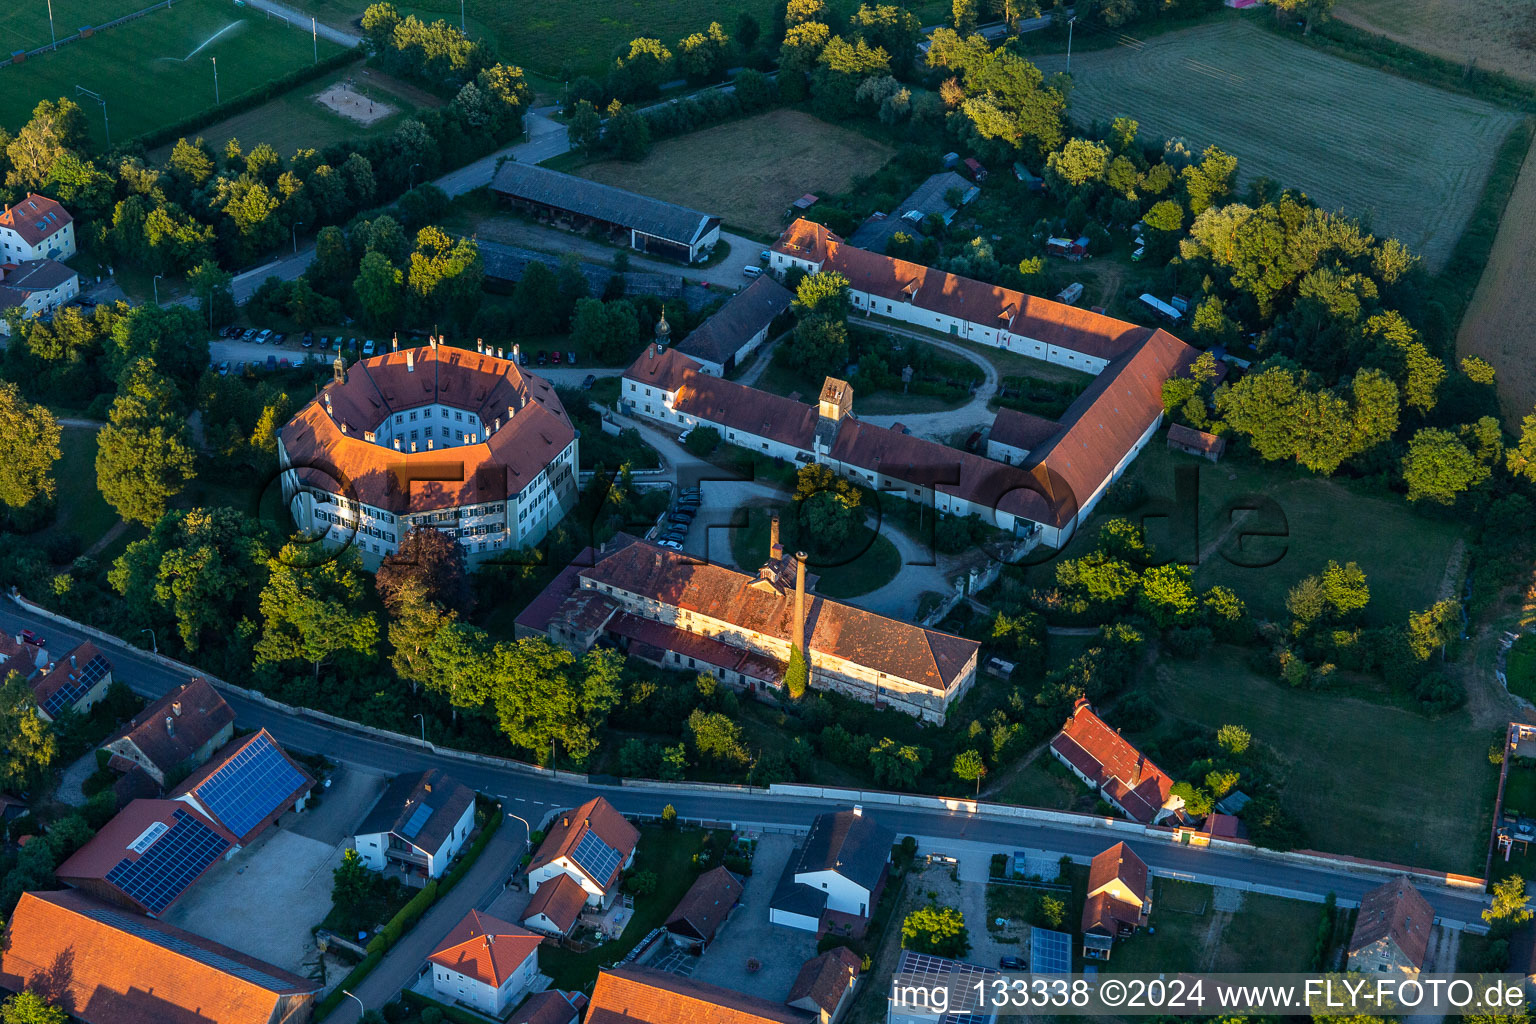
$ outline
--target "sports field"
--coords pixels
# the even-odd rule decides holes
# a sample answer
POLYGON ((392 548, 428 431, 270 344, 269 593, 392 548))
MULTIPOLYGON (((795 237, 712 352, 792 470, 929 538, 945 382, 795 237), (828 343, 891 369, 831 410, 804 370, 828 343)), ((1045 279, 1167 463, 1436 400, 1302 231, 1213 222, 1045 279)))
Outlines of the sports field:
MULTIPOLYGON (((15 50, 28 51, 49 44, 53 37, 50 33, 48 0, 10 0, 0 6, 0 56, 8 57, 15 50)), ((102 24, 151 6, 156 0, 52 0, 53 22, 57 38, 67 38, 85 26, 102 24)))
POLYGON ((648 157, 639 163, 603 162, 579 168, 577 175, 719 215, 728 224, 766 235, 778 234, 783 225, 783 213, 803 193, 844 192, 854 177, 875 171, 892 156, 892 149, 854 132, 827 123, 801 112, 781 109, 743 120, 731 122, 658 143, 648 157))
MULTIPOLYGON (((1194 153, 1213 143, 1237 156, 1243 181, 1262 176, 1305 191, 1321 206, 1368 218, 1376 234, 1397 236, 1436 270, 1445 262, 1483 187, 1494 152, 1519 116, 1480 101, 1438 90, 1338 58, 1271 34, 1236 16, 1220 22, 1074 56, 1070 112, 1077 120, 1106 120, 1122 114, 1136 119, 1147 137, 1182 137, 1194 153)), ((1065 68, 1060 56, 1037 61, 1048 74, 1065 68)))
MULTIPOLYGON (((105 144, 102 110, 90 97, 77 96, 76 85, 91 89, 105 100, 112 141, 118 143, 192 115, 214 103, 214 63, 216 59, 220 98, 226 102, 273 79, 314 62, 311 35, 248 8, 237 8, 223 0, 186 0, 110 30, 15 65, 0 68, 0 124, 13 131, 25 122, 38 101, 65 96, 77 99, 85 109, 95 144, 105 144)), ((318 47, 321 60, 339 51, 338 47, 321 40, 318 47)))
POLYGON ((1499 71, 1529 81, 1536 81, 1536 7, 1527 0, 1341 0, 1331 13, 1338 20, 1448 60, 1482 69, 1499 71))

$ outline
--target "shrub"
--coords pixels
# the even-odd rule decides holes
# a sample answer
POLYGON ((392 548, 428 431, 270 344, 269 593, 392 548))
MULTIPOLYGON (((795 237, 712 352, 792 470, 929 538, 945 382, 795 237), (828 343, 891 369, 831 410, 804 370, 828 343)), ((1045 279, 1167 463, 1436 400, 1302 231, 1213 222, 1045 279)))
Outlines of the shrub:
POLYGON ((702 458, 713 452, 718 446, 721 440, 718 430, 712 427, 694 427, 684 445, 689 452, 697 457, 702 458))

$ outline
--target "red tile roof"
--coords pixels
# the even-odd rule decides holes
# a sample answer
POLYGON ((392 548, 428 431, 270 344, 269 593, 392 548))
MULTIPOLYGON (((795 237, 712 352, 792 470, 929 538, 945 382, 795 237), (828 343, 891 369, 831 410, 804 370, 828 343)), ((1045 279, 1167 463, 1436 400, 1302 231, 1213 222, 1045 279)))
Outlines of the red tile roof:
POLYGON ((742 882, 725 867, 718 867, 698 876, 664 924, 668 930, 710 942, 741 896, 743 889, 742 882))
POLYGON ((1121 842, 1096 855, 1091 862, 1087 891, 1081 924, 1081 931, 1099 930, 1114 935, 1119 933, 1119 923, 1135 927, 1142 921, 1142 908, 1146 906, 1148 871, 1146 865, 1131 849, 1121 842), (1139 900, 1139 905, 1118 899, 1112 893, 1099 891, 1117 879, 1139 900))
POLYGON ((1059 423, 1039 416, 1003 407, 998 411, 989 435, 989 440, 1031 452, 1063 429, 1059 423))
POLYGON ((232 848, 238 839, 221 825, 185 802, 165 799, 136 799, 112 818, 97 834, 56 869, 56 876, 67 884, 86 887, 97 893, 146 912, 162 912, 174 904, 177 898, 222 858, 215 856, 196 875, 184 879, 182 887, 169 894, 170 898, 161 908, 151 908, 141 903, 137 897, 108 880, 108 875, 121 861, 136 862, 167 837, 174 836, 178 827, 190 827, 193 822, 203 825, 232 848), (190 821, 178 818, 178 814, 185 814, 190 821), (160 834, 148 835, 152 828, 160 834))
POLYGON ((1107 796, 1122 807, 1130 817, 1144 824, 1150 824, 1170 798, 1173 780, 1099 717, 1084 701, 1080 701, 1063 728, 1051 742, 1052 749, 1081 772, 1107 796))
POLYGON ((38 668, 38 662, 46 663, 48 656, 45 649, 24 643, 11 634, 0 633, 0 675, 7 675, 13 670, 25 677, 30 677, 38 668))
POLYGON ((321 986, 229 948, 155 920, 111 907, 77 891, 24 893, 9 923, 4 951, 0 958, 0 985, 15 991, 30 987, 88 1024, 265 1024, 301 1012, 301 1004, 313 999, 321 986))
POLYGON ((549 880, 540 883, 524 912, 523 918, 524 924, 542 914, 563 934, 567 934, 575 924, 588 898, 586 890, 568 874, 562 873, 549 880))
POLYGON ((36 246, 72 222, 72 216, 63 206, 53 199, 29 192, 26 198, 12 206, 8 204, 0 215, 0 228, 6 228, 16 231, 30 246, 36 246))
MULTIPOLYGON (((790 446, 809 450, 819 419, 815 406, 700 372, 700 363, 672 348, 665 349, 659 356, 649 347, 624 373, 624 379, 675 394, 672 407, 677 412, 771 439, 790 446)), ((625 398, 632 402, 645 400, 625 390, 625 398)))
POLYGON ((808 999, 827 1014, 833 1013, 848 990, 860 973, 861 962, 857 954, 847 947, 838 946, 808 961, 800 969, 785 1001, 791 1006, 808 999))
POLYGON ((531 996, 519 1006, 510 1019, 509 1024, 572 1024, 579 1019, 581 1011, 587 1004, 586 996, 578 992, 564 992, 553 988, 531 996))
POLYGON ((542 378, 523 373, 513 361, 446 346, 430 346, 389 353, 360 361, 349 368, 346 383, 331 383, 279 432, 288 459, 304 484, 335 494, 347 486, 366 505, 399 513, 422 511, 507 499, 525 489, 574 439, 575 431, 552 386, 542 378), (445 441, 433 450, 398 450, 367 440, 364 435, 398 412, 438 403, 468 412, 487 425, 501 419, 501 427, 476 444, 452 444, 445 441))
POLYGON ((1174 424, 1169 428, 1167 440, 1171 443, 1188 448, 1192 448, 1204 453, 1222 454, 1225 449, 1225 439, 1220 436, 1197 430, 1182 424, 1174 424))
POLYGON ((1383 939, 1390 939, 1413 965, 1423 968, 1430 934, 1433 925, 1434 913, 1427 901, 1409 882, 1406 877, 1401 876, 1365 893, 1361 901, 1356 924, 1349 946, 1350 952, 1356 952, 1383 939))
POLYGON ((575 863, 574 851, 589 832, 621 855, 609 878, 588 878, 600 890, 606 892, 616 883, 623 870, 623 863, 632 854, 639 839, 639 831, 603 797, 596 797, 579 806, 561 814, 549 828, 545 838, 529 865, 528 871, 533 871, 562 857, 567 857, 575 863))
POLYGON ((627 966, 600 972, 592 997, 585 1024, 806 1024, 809 1015, 776 1002, 650 968, 627 966))
POLYGON ((173 769, 234 721, 234 712, 207 680, 199 677, 169 693, 142 711, 104 743, 103 748, 123 739, 128 739, 163 773, 173 769), (173 723, 168 730, 166 719, 173 723))
POLYGON ((542 938, 523 928, 471 909, 467 916, 451 931, 427 958, 431 962, 497 989, 531 957, 535 957, 542 938))
POLYGON ((632 641, 630 651, 636 653, 634 644, 645 645, 659 654, 673 652, 727 670, 738 672, 768 683, 777 684, 783 677, 788 666, 769 657, 673 626, 621 612, 608 623, 608 632, 632 641))
POLYGON ((592 565, 595 558, 595 550, 590 546, 583 549, 518 615, 514 621, 517 626, 545 633, 564 602, 576 592, 580 584, 579 574, 582 568, 592 565))

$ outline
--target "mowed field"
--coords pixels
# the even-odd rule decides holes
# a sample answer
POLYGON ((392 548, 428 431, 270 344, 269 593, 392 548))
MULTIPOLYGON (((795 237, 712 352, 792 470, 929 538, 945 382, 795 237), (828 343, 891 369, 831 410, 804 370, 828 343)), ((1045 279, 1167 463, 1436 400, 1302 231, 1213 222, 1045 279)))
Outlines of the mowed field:
POLYGON ((1536 408, 1536 347, 1530 335, 1530 325, 1536 321, 1536 145, 1529 153, 1506 206, 1488 262, 1460 326, 1457 342, 1458 356, 1479 355, 1495 366, 1505 422, 1513 428, 1536 408))
POLYGON ((729 123, 658 143, 646 159, 637 163, 610 161, 585 166, 574 172, 584 177, 721 216, 726 223, 766 235, 778 234, 783 225, 783 215, 790 203, 805 193, 843 192, 854 177, 875 171, 892 156, 892 148, 797 111, 778 110, 751 118, 729 123))
POLYGON ((1397 42, 1458 63, 1475 65, 1478 69, 1499 71, 1528 81, 1536 81, 1536 6, 1528 0, 1343 0, 1333 9, 1333 16, 1344 23, 1385 36, 1397 42))
MULTIPOLYGON (((94 143, 105 144, 101 109, 89 97, 77 97, 76 85, 91 89, 105 98, 113 142, 119 143, 187 117, 214 104, 213 59, 217 59, 219 97, 226 102, 269 81, 314 62, 311 35, 248 8, 238 8, 221 0, 186 0, 100 34, 0 70, 0 124, 13 131, 25 122, 38 101, 66 96, 77 99, 85 109, 94 143)), ((318 52, 321 59, 338 52, 338 47, 321 39, 318 52)))
MULTIPOLYGON (((1070 112, 1079 120, 1108 120, 1121 114, 1137 119, 1145 136, 1183 139, 1194 153, 1213 143, 1237 156, 1242 181, 1262 176, 1308 193, 1319 205, 1369 219, 1376 235, 1398 237, 1436 270, 1444 263, 1475 205, 1497 148, 1519 116, 1478 100, 1445 92, 1334 57, 1273 35, 1235 15, 1220 22, 1074 57, 1070 112)), ((1037 61, 1047 74, 1064 69, 1063 58, 1053 55, 1037 61)))
MULTIPOLYGON (((10 0, 0 6, 0 56, 8 56, 15 50, 28 51, 51 43, 48 1, 10 0)), ((52 0, 53 23, 58 38, 66 38, 74 34, 82 27, 100 25, 150 6, 156 0, 52 0)))

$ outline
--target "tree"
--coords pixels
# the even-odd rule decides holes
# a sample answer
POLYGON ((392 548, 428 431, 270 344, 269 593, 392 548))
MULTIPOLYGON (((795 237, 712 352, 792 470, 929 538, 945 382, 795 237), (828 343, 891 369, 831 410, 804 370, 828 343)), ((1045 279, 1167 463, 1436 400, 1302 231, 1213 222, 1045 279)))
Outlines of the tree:
POLYGON ((964 782, 974 782, 976 787, 976 794, 979 798, 979 788, 981 779, 987 774, 987 769, 981 754, 972 748, 954 755, 953 771, 957 779, 964 782))
POLYGON ((363 256, 357 276, 351 285, 367 321, 377 330, 388 330, 398 323, 404 295, 404 273, 395 267, 383 253, 370 250, 363 256))
POLYGON ((608 108, 608 137, 619 159, 632 162, 644 159, 651 149, 652 141, 648 119, 635 108, 622 105, 615 99, 608 108))
POLYGON ((992 50, 983 38, 941 27, 932 33, 927 60, 929 67, 945 67, 959 73, 954 99, 973 128, 982 137, 997 140, 1017 150, 1032 149, 1038 154, 1050 153, 1061 145, 1066 97, 1056 88, 1044 85, 1044 76, 1035 65, 1008 49, 992 50))
POLYGON ((0 687, 0 705, 7 709, 6 714, 0 717, 0 786, 15 792, 25 791, 41 778, 51 765, 57 750, 54 732, 40 717, 32 689, 20 673, 13 670, 8 673, 0 687))
POLYGON ((864 517, 860 490, 822 464, 812 462, 797 473, 795 500, 799 536, 810 539, 816 548, 823 551, 835 551, 846 542, 864 517))
POLYGON ((533 335, 554 333, 562 328, 561 302, 554 273, 544 262, 535 261, 528 264, 514 292, 510 306, 510 319, 520 334, 533 335))
POLYGON ((730 39, 719 22, 711 22, 705 31, 693 33, 679 41, 677 45, 676 65, 692 85, 697 85, 722 79, 730 63, 731 49, 730 39))
POLYGON ((1186 565, 1170 564, 1148 568, 1142 575, 1138 607, 1163 628, 1188 623, 1193 617, 1199 605, 1193 588, 1191 569, 1186 565))
POLYGON ((1047 168, 1056 177, 1074 188, 1102 179, 1109 164, 1110 152, 1108 147, 1098 142, 1074 137, 1058 150, 1051 153, 1047 160, 1047 168))
POLYGON ((886 737, 869 749, 869 759, 877 782, 898 789, 911 789, 915 787, 928 763, 931 752, 925 747, 900 744, 890 737, 886 737))
POLYGON ((729 766, 741 766, 746 764, 750 756, 743 741, 741 727, 722 712, 708 712, 701 708, 694 708, 687 721, 687 730, 699 755, 719 764, 729 766))
POLYGON ((954 959, 962 958, 969 953, 971 946, 963 913, 956 908, 930 903, 908 914, 901 925, 902 948, 922 953, 954 959))
POLYGON ((1454 432, 1438 428, 1424 428, 1415 433, 1402 460, 1403 478, 1408 487, 1409 501, 1427 500, 1443 505, 1453 505, 1459 494, 1479 484, 1489 476, 1488 467, 1482 464, 1454 432))
POLYGON ((1247 729, 1239 725, 1231 724, 1224 724, 1217 731, 1217 742, 1222 749, 1235 756, 1240 756, 1247 752, 1251 744, 1251 735, 1247 729))
POLYGON ((921 21, 915 14, 893 3, 875 3, 863 2, 850 19, 850 31, 870 46, 885 51, 890 57, 893 70, 904 76, 910 71, 922 33, 921 21))
POLYGON ((790 345, 786 347, 785 355, 789 362, 813 377, 842 373, 848 361, 848 336, 846 323, 842 318, 828 315, 813 315, 801 319, 795 327, 790 345))
POLYGON ((7 998, 0 1008, 0 1024, 67 1024, 69 1017, 65 1010, 51 1004, 35 991, 27 990, 7 998))
POLYGON ((808 275, 801 279, 796 291, 795 309, 803 316, 825 315, 844 319, 851 310, 850 283, 844 275, 835 271, 826 271, 808 275))
POLYGON ((1203 152, 1201 162, 1185 167, 1181 174, 1191 213, 1197 217, 1213 205, 1215 201, 1230 194, 1237 170, 1237 159, 1214 146, 1210 146, 1203 152))
POLYGON ((56 101, 44 100, 36 105, 29 120, 5 147, 10 167, 5 184, 30 190, 43 190, 56 161, 64 154, 81 151, 85 148, 87 136, 83 111, 71 100, 62 97, 56 101))
POLYGON ((420 311, 437 319, 454 322, 465 328, 472 321, 481 301, 484 270, 477 243, 469 238, 452 239, 440 228, 429 226, 418 231, 416 248, 411 254, 406 280, 408 292, 420 311))
POLYGON ((352 546, 314 566, 304 564, 308 554, 302 545, 288 543, 268 562, 269 577, 258 602, 265 625, 255 648, 257 664, 308 661, 317 681, 322 666, 339 653, 370 654, 377 646, 379 624, 363 603, 364 586, 360 555, 352 546))
POLYGON ((1520 436, 1517 445, 1509 450, 1506 455, 1506 467, 1511 474, 1527 481, 1536 481, 1536 415, 1526 415, 1522 421, 1520 436))
POLYGON ((124 519, 151 525, 164 514, 168 502, 193 479, 195 458, 186 421, 170 407, 175 389, 157 373, 154 359, 141 359, 131 365, 123 379, 109 415, 109 423, 98 434, 98 448, 95 463, 99 491, 124 519))
POLYGON ((952 0, 952 21, 955 31, 962 35, 968 35, 976 31, 978 15, 978 0, 952 0))
POLYGON ((207 316, 211 331, 214 324, 226 322, 234 318, 235 306, 232 290, 233 275, 219 267, 212 259, 205 259, 188 273, 187 282, 192 295, 198 299, 200 308, 207 316))
POLYGON ((444 610, 428 598, 426 584, 414 577, 403 580, 395 592, 396 607, 388 626, 388 638, 392 648, 391 663, 398 677, 411 682, 413 694, 418 685, 429 683, 434 675, 430 654, 434 642, 444 627, 455 621, 455 614, 444 610))
POLYGON ((1482 919, 1503 933, 1532 919, 1532 912, 1529 906, 1524 878, 1517 873, 1493 884, 1491 906, 1482 912, 1482 919))
POLYGON ((589 154, 595 152, 601 139, 602 127, 602 116, 589 100, 580 100, 575 104, 568 123, 568 131, 571 144, 589 154))
POLYGON ((1274 5, 1277 19, 1284 19, 1287 15, 1302 18, 1304 23, 1303 34, 1308 36, 1315 24, 1328 19, 1335 0, 1275 0, 1274 5))
POLYGON ((401 588, 408 579, 422 584, 426 599, 444 608, 466 614, 472 609, 474 602, 462 546, 448 534, 434 528, 413 527, 401 538, 397 550, 385 556, 375 574, 375 585, 386 607, 393 614, 399 613, 401 588))
POLYGON ((595 648, 578 661, 575 656, 541 638, 527 638, 512 644, 496 644, 494 659, 494 683, 490 698, 503 732, 512 743, 530 751, 545 752, 557 740, 574 760, 585 761, 598 747, 597 735, 620 696, 618 682, 622 671, 623 655, 613 650, 595 648))
POLYGON ((355 849, 349 848, 344 851, 342 862, 333 871, 332 901, 334 906, 355 917, 358 909, 371 895, 374 889, 375 877, 355 849))
POLYGON ((0 380, 0 503, 17 510, 37 500, 52 501, 56 490, 51 470, 62 454, 59 445, 62 434, 56 419, 47 408, 26 402, 16 384, 0 380))
POLYGON ((685 444, 689 452, 700 458, 706 457, 718 447, 721 441, 721 435, 715 427, 699 426, 692 429, 685 444))

